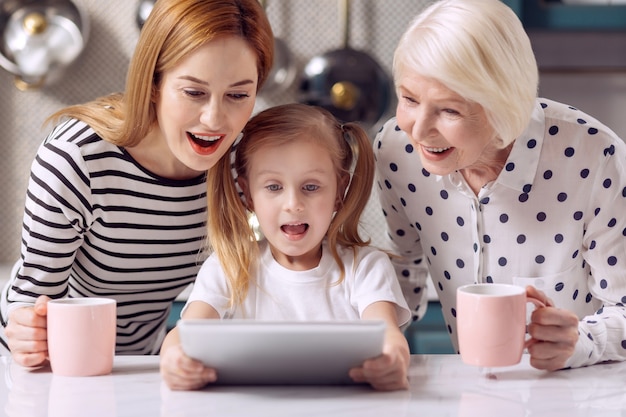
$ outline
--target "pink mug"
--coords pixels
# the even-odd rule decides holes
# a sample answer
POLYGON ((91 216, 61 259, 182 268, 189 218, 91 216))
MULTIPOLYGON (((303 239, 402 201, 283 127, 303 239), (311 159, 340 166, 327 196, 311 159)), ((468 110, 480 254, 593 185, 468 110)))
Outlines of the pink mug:
POLYGON ((457 289, 457 303, 456 310, 458 341, 462 361, 467 364, 486 368, 516 365, 520 362, 525 345, 525 341, 527 318, 527 303, 531 302, 538 307, 544 307, 543 303, 536 299, 527 297, 525 288, 513 285, 480 283, 462 286, 457 289))
POLYGON ((47 326, 48 350, 51 368, 54 375, 67 376, 87 376, 104 375, 111 372, 115 353, 116 329, 116 303, 115 299, 99 298, 69 298, 50 300, 47 305, 47 326))

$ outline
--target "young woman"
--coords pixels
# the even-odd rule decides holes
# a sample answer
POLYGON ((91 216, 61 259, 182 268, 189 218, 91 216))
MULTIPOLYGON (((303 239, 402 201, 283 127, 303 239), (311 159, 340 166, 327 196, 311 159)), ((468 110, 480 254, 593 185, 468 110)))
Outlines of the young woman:
MULTIPOLYGON (((388 323, 383 356, 365 361, 362 367, 351 370, 350 376, 356 381, 369 383, 379 390, 407 389, 408 343, 399 328, 408 322, 410 315, 387 255, 368 246, 358 233, 359 219, 370 195, 374 169, 373 153, 366 133, 356 123, 341 125, 331 114, 320 108, 297 104, 290 104, 266 110, 253 117, 244 130, 243 138, 236 148, 235 168, 238 183, 243 193, 241 199, 233 181, 229 161, 223 160, 211 170, 211 184, 217 191, 208 198, 210 212, 229 208, 209 221, 209 241, 214 253, 202 267, 181 318, 236 318, 282 320, 380 319, 388 323), (248 210, 256 215, 264 238, 258 241, 248 222, 248 210)), ((164 379, 173 390, 199 388, 220 378, 215 371, 185 356, 179 344, 177 328, 168 334, 162 348, 161 368, 164 379)))
POLYGON ((1 319, 5 335, 2 346, 9 349, 16 362, 26 366, 40 365, 47 360, 46 303, 48 298, 104 296, 117 299, 117 354, 155 354, 159 351, 172 301, 196 276, 201 264, 207 217, 206 172, 227 153, 252 113, 257 92, 265 80, 273 61, 273 36, 268 20, 257 0, 158 0, 144 26, 129 68, 126 91, 62 110, 52 116, 55 121, 61 120, 41 146, 34 160, 27 192, 21 254, 9 283, 2 292, 1 319))

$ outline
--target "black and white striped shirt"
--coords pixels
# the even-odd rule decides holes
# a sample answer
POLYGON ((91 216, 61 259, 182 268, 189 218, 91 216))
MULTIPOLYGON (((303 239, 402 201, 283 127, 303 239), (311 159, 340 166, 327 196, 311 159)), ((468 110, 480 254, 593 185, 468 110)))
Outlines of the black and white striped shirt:
POLYGON ((32 304, 38 295, 45 294, 53 298, 87 296, 111 297, 117 299, 117 354, 146 354, 157 353, 173 300, 196 276, 204 257, 201 250, 206 234, 206 176, 180 181, 163 178, 145 170, 124 149, 103 140, 84 122, 70 120, 57 126, 41 146, 33 163, 27 191, 23 224, 20 266, 7 291, 2 293, 2 320, 4 325, 10 311, 26 304, 32 304))

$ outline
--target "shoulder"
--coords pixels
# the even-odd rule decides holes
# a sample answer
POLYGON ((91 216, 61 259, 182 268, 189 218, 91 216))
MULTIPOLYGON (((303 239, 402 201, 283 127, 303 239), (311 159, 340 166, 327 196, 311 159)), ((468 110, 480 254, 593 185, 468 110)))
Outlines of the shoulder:
POLYGON ((374 140, 374 150, 378 153, 383 153, 395 150, 400 146, 401 149, 408 145, 412 147, 410 140, 404 131, 402 131, 398 125, 395 116, 384 123, 384 124, 378 132, 374 140))
POLYGON ((355 267, 360 268, 369 265, 378 265, 389 264, 391 267, 391 263, 387 253, 373 246, 351 247, 339 246, 338 251, 339 254, 342 259, 348 265, 354 264, 355 267))
POLYGON ((95 132, 91 126, 77 119, 69 119, 56 124, 44 141, 45 144, 72 143, 78 146, 82 146, 86 143, 90 143, 96 141, 103 141, 95 132))
POLYGON ((393 173, 397 167, 406 164, 409 166, 411 171, 415 170, 416 165, 421 167, 421 162, 412 142, 407 134, 399 128, 395 116, 386 122, 376 135, 373 144, 377 167, 382 170, 390 170, 389 174, 393 173))
POLYGON ((96 154, 106 152, 112 152, 121 153, 121 150, 115 145, 102 139, 93 129, 93 128, 84 122, 74 119, 69 119, 55 125, 43 142, 40 149, 62 150, 68 153, 73 154, 77 153, 83 155, 96 154))
POLYGON ((612 129, 593 116, 574 106, 539 97, 538 102, 543 110, 545 123, 544 128, 546 138, 555 140, 562 139, 575 145, 577 141, 589 146, 603 146, 611 144, 619 144, 621 147, 624 143, 612 129))

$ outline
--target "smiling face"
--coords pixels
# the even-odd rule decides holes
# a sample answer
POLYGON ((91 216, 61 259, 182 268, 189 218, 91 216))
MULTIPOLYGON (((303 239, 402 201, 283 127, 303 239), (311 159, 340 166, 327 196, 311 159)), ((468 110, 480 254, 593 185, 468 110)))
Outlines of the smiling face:
POLYGON ((308 140, 296 140, 286 144, 261 148, 255 151, 249 158, 248 180, 242 183, 247 199, 256 215, 263 233, 270 244, 274 258, 284 267, 295 270, 307 270, 317 266, 321 258, 321 243, 326 234, 336 209, 338 192, 336 172, 328 152, 320 145, 308 140))
POLYGON ((419 153, 423 165, 426 170, 437 175, 446 175, 456 170, 468 172, 477 169, 481 171, 493 165, 495 171, 498 165, 497 160, 503 156, 502 150, 498 149, 495 131, 490 124, 482 107, 477 104, 466 100, 434 79, 426 78, 408 70, 398 72, 397 92, 399 101, 396 114, 399 127, 408 134, 419 153))
MULTIPOLYGON (((251 115, 255 102, 258 76, 255 53, 244 40, 238 37, 222 37, 209 42, 192 53, 171 70, 164 73, 156 100, 158 128, 150 134, 153 143, 160 141, 165 143, 170 154, 172 165, 178 165, 180 170, 200 172, 205 171, 214 165, 229 149, 251 115)), ((159 158, 166 158, 163 154, 159 158)))

